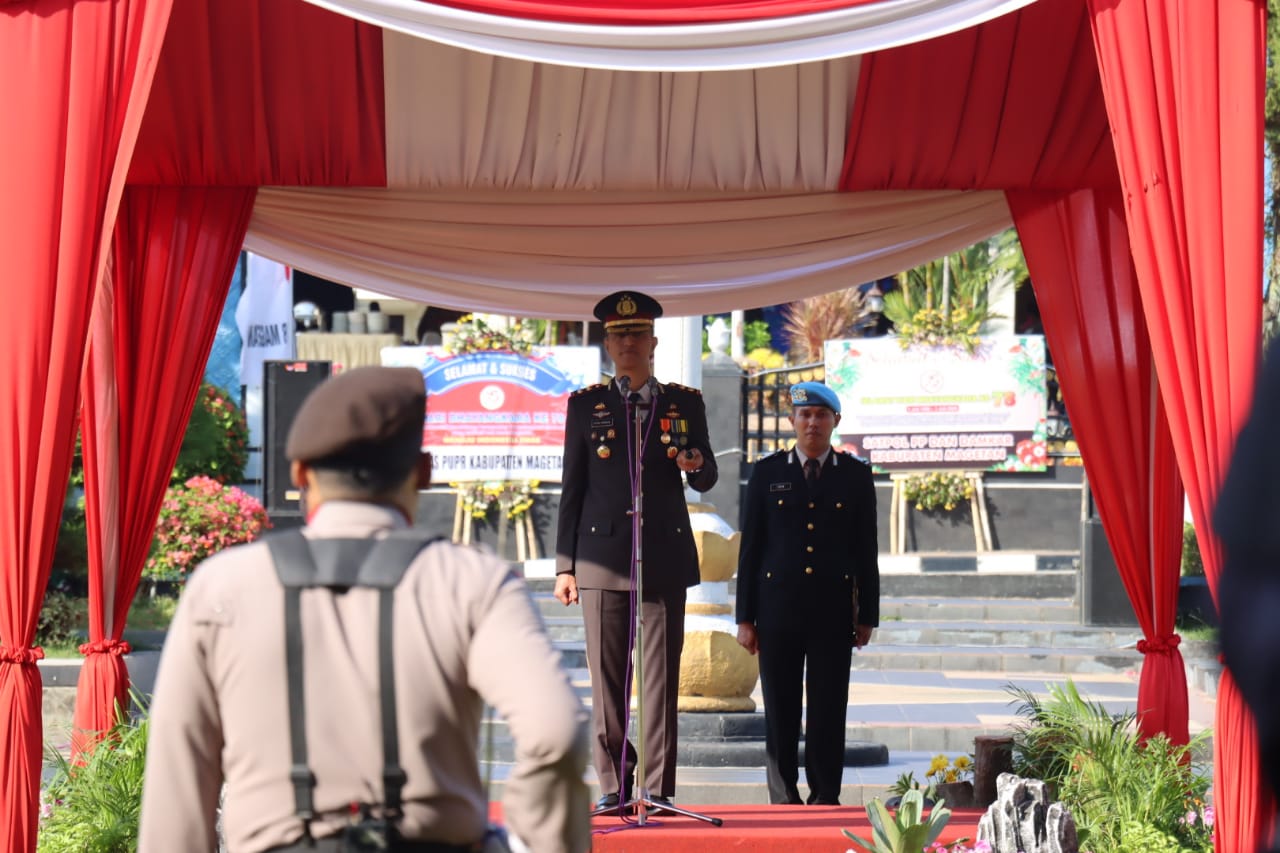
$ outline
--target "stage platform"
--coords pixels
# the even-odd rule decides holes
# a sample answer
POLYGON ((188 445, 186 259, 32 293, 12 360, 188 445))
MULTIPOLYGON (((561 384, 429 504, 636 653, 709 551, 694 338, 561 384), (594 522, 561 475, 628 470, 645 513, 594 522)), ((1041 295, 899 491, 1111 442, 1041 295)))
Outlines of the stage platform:
MULTIPOLYGON (((599 817, 592 819, 592 853, 826 853, 844 853, 850 849, 861 850, 840 832, 845 828, 868 840, 872 839, 872 830, 863 806, 696 805, 676 803, 682 807, 724 821, 720 827, 682 816, 651 817, 642 827, 633 818, 599 817)), ((938 840, 948 845, 961 839, 975 840, 983 809, 956 809, 938 840)), ((491 819, 500 823, 502 819, 500 803, 490 802, 491 819)))
MULTIPOLYGON (((688 805, 678 802, 684 808, 724 820, 720 827, 681 816, 651 818, 643 827, 616 817, 593 818, 593 853, 804 853, 826 851, 837 853, 859 848, 842 834, 841 829, 848 829, 866 839, 871 840, 872 831, 863 806, 688 805)), ((982 809, 955 810, 939 841, 949 843, 964 838, 975 839, 982 809)))

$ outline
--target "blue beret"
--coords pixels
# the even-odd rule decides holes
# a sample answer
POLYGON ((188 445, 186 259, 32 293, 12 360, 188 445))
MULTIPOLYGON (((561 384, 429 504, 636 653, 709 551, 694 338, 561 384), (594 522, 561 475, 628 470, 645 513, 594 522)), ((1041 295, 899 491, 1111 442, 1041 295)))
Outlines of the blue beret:
POLYGON ((836 394, 824 384, 820 382, 811 381, 798 383, 792 386, 790 390, 792 407, 807 406, 825 406, 835 413, 840 414, 841 409, 839 400, 836 394))

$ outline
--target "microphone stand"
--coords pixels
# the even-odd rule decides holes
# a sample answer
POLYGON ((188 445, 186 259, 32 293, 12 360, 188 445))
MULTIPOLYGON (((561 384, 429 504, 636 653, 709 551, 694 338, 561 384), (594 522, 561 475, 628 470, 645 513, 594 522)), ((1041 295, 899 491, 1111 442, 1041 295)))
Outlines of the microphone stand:
MULTIPOLYGON (((722 819, 680 808, 671 803, 655 803, 645 785, 646 757, 644 711, 645 683, 644 679, 643 566, 642 532, 643 524, 642 456, 645 445, 643 438, 643 411, 647 406, 631 402, 628 396, 626 406, 632 418, 634 440, 629 461, 631 468, 632 563, 634 570, 635 603, 632 616, 635 627, 632 650, 635 682, 640 688, 636 697, 636 712, 637 742, 635 773, 636 785, 635 795, 619 806, 594 810, 592 816, 616 811, 625 816, 630 808, 635 807, 637 825, 644 826, 647 822, 649 809, 653 808, 703 821, 718 827, 723 825, 722 819)), ((625 397, 630 390, 630 378, 623 375, 617 382, 625 397)), ((624 753, 627 735, 624 731, 624 753)))

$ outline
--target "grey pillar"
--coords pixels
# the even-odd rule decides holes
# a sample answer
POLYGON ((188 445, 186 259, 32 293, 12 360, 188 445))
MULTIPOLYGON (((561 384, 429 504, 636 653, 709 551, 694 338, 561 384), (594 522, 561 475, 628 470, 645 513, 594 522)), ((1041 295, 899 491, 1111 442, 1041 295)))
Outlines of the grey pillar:
POLYGON ((719 468, 718 484, 703 496, 703 500, 714 504, 718 514, 736 529, 738 524, 742 452, 741 447, 741 400, 743 371, 729 356, 719 353, 711 353, 702 363, 702 388, 707 410, 710 443, 716 455, 719 468))

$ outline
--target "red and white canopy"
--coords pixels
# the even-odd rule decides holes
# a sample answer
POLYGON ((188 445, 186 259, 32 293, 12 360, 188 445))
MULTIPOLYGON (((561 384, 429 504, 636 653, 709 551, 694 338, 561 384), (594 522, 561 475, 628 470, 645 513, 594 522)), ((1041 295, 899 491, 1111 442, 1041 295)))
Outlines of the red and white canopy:
POLYGON ((349 18, 296 2, 262 5, 254 16, 227 16, 227 2, 193 1, 176 4, 129 178, 132 184, 260 185, 247 247, 327 278, 450 307, 584 318, 594 296, 622 286, 649 289, 677 316, 776 303, 872 280, 965 246, 1012 224, 1002 190, 1118 185, 1086 9, 1074 0, 892 0, 888 2, 516 2, 437 4, 403 0, 311 0, 349 18))

